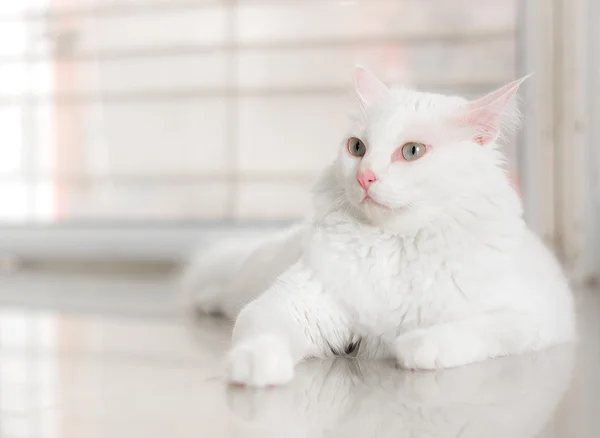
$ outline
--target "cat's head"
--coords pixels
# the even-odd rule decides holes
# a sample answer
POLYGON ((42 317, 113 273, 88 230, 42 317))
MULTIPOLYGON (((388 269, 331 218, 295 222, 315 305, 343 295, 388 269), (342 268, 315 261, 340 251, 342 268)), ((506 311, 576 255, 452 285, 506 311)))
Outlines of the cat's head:
MULTIPOLYGON (((457 209, 485 209, 507 197, 511 205, 515 205, 516 197, 510 186, 502 165, 503 157, 495 146, 504 129, 512 127, 517 119, 516 106, 511 101, 523 79, 515 81, 472 102, 460 97, 420 92, 408 89, 390 89, 362 67, 356 67, 355 84, 360 106, 360 113, 340 148, 339 155, 332 169, 340 195, 355 214, 375 226, 389 222, 432 221, 436 216, 446 214, 457 209)), ((521 210, 517 199, 515 209, 521 210)))

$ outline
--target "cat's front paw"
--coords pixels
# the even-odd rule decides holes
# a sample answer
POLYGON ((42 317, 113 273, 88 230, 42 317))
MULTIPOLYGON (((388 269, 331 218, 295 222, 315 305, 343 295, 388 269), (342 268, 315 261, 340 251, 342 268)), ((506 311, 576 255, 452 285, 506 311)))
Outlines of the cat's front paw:
POLYGON ((399 337, 394 344, 394 350, 399 365, 405 369, 411 369, 434 370, 434 369, 455 367, 473 361, 464 355, 464 349, 459 345, 449 343, 443 336, 437 336, 440 334, 433 330, 416 330, 407 333, 399 337))
POLYGON ((230 383, 258 387, 274 385, 281 385, 291 381, 294 373, 294 361, 285 340, 277 336, 271 335, 264 335, 256 338, 241 342, 234 346, 228 357, 228 379, 230 383))

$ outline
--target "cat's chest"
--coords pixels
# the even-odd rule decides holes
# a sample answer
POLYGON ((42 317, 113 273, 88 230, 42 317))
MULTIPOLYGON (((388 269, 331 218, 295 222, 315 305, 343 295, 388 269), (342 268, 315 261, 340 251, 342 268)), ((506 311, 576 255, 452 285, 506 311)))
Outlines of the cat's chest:
POLYGON ((412 294, 424 295, 432 286, 441 287, 443 283, 448 281, 457 267, 457 254, 453 256, 435 247, 435 241, 424 236, 417 236, 413 238, 403 238, 381 234, 349 234, 341 236, 336 234, 317 236, 312 243, 312 263, 324 282, 343 296, 372 298, 392 302, 401 296, 405 299, 412 294))
POLYGON ((310 261, 327 291, 333 294, 349 309, 355 313, 358 324, 370 327, 381 333, 387 330, 395 330, 400 326, 412 328, 461 313, 467 304, 460 287, 467 258, 458 248, 452 253, 436 246, 435 239, 429 239, 427 235, 419 235, 412 238, 402 238, 381 234, 371 235, 347 233, 343 235, 334 234, 317 236, 312 242, 310 261))
POLYGON ((322 274, 327 277, 329 282, 338 283, 341 279, 343 283, 350 282, 349 288, 354 289, 363 288, 384 291, 390 288, 408 290, 413 283, 418 283, 421 276, 426 271, 432 271, 437 269, 433 266, 439 266, 443 263, 438 257, 429 261, 429 265, 423 263, 423 259, 415 242, 401 239, 363 236, 345 239, 329 239, 321 242, 321 246, 324 262, 319 264, 319 268, 324 268, 322 274), (345 276, 334 275, 338 272, 345 272, 345 276))

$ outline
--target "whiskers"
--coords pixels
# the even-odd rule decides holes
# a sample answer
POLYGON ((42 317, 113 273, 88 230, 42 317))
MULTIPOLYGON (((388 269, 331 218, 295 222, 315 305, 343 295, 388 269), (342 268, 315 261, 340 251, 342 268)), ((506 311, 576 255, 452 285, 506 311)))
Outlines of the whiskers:
POLYGON ((414 207, 412 202, 405 202, 394 193, 377 193, 379 196, 364 200, 360 205, 356 205, 348 199, 348 194, 339 176, 329 173, 314 187, 315 202, 314 223, 315 229, 322 229, 328 224, 350 220, 358 227, 383 225, 387 219, 402 213, 414 207), (378 201, 382 194, 387 203, 378 201))
POLYGON ((327 219, 331 218, 334 213, 341 217, 351 218, 359 226, 363 225, 367 218, 362 211, 349 200, 345 189, 337 181, 333 182, 327 181, 326 185, 322 185, 316 193, 318 198, 317 205, 314 221, 316 229, 322 229, 326 224, 327 219))
POLYGON ((325 224, 326 219, 333 213, 338 211, 342 211, 347 212, 350 204, 346 196, 345 191, 341 188, 339 188, 333 193, 330 192, 331 199, 328 206, 324 210, 316 212, 315 219, 315 227, 320 230, 325 224))

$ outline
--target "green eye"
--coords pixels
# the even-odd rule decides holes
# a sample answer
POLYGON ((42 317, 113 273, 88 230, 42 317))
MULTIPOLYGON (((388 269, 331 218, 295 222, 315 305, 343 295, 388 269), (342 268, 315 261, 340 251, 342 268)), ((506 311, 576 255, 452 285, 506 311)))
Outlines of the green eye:
POLYGON ((366 151, 366 147, 363 142, 359 139, 355 137, 352 137, 348 139, 347 144, 347 148, 349 153, 354 156, 358 157, 362 157, 365 155, 366 151))
POLYGON ((424 144, 420 143, 413 142, 409 142, 404 145, 401 150, 403 158, 407 161, 413 161, 423 156, 426 151, 426 147, 424 144))

